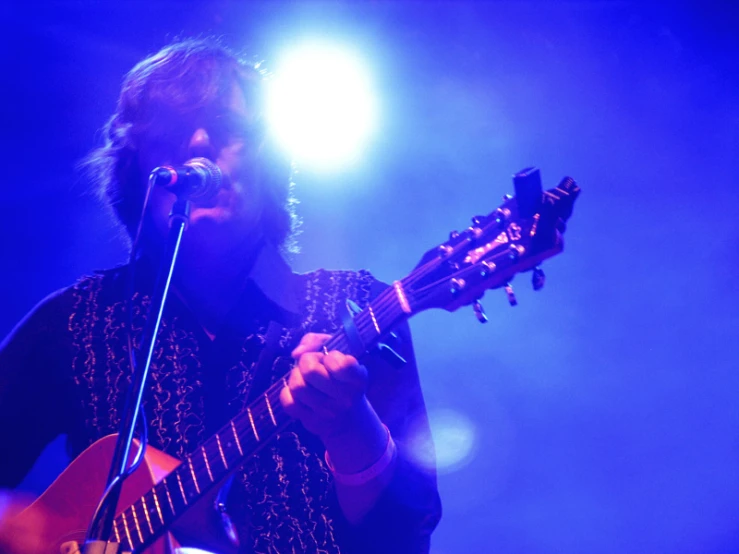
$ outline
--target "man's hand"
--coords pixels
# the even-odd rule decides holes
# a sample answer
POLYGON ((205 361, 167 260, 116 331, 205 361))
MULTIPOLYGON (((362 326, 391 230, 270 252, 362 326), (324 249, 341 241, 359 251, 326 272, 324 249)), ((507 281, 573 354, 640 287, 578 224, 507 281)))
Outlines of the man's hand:
MULTIPOLYGON (((336 351, 325 352, 323 347, 330 335, 310 333, 305 335, 292 354, 297 363, 290 373, 280 395, 281 402, 288 414, 301 421, 307 430, 319 436, 331 458, 334 472, 346 475, 356 474, 365 470, 380 460, 390 443, 389 433, 366 397, 368 382, 367 370, 353 357, 336 351)), ((348 522, 358 523, 376 502, 380 494, 392 476, 394 465, 390 465, 382 473, 358 486, 335 483, 340 506, 348 522)))
POLYGON ((325 443, 333 437, 352 432, 353 424, 369 406, 365 396, 368 379, 367 370, 352 356, 336 351, 325 352, 323 346, 331 336, 326 334, 307 333, 291 354, 297 363, 287 378, 287 386, 281 391, 280 400, 288 414, 301 421, 305 428, 320 437, 325 443))

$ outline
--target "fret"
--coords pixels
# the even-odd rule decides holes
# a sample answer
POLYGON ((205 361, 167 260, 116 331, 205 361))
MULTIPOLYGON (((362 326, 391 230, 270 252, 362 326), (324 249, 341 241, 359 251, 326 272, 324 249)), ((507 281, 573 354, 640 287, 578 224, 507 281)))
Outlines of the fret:
POLYGON ((119 532, 117 526, 117 521, 118 517, 113 520, 113 529, 115 537, 115 542, 119 544, 121 543, 121 540, 119 532))
POLYGON ((201 446, 202 455, 205 462, 207 472, 210 479, 211 483, 215 481, 212 474, 209 461, 204 446, 201 446))
MULTIPOLYGON (((243 458, 259 448, 260 444, 272 438, 279 428, 290 420, 279 402, 282 387, 288 387, 286 376, 272 385, 262 394, 263 404, 256 400, 230 421, 212 438, 199 446, 203 462, 199 462, 194 453, 186 458, 187 468, 182 464, 151 489, 152 498, 142 497, 132 506, 130 515, 124 512, 114 520, 113 531, 117 541, 130 551, 149 546, 156 536, 166 528, 215 484, 220 482, 243 458), (143 523, 137 511, 137 504, 141 504, 147 524, 142 528, 143 523), (131 516, 136 527, 137 536, 130 528, 131 516), (252 428, 253 441, 247 431, 247 424, 252 428), (179 488, 180 495, 170 493, 174 487, 179 488), (171 516, 165 513, 168 506, 171 511, 171 516), (218 466, 219 456, 224 469, 218 466), (170 484, 175 478, 178 485, 170 484), (201 491, 200 480, 204 483, 201 491)), ((389 287, 369 306, 355 316, 354 323, 358 336, 350 343, 347 333, 342 328, 333 334, 326 343, 326 348, 360 356, 364 352, 354 352, 357 348, 372 347, 383 334, 400 321, 405 320, 411 312, 412 293, 407 293, 401 280, 389 287)))
POLYGON ((128 540, 128 545, 132 546, 133 547, 134 546, 126 518, 125 511, 120 515, 122 515, 122 519, 126 536, 128 540))
POLYGON ((231 420, 230 424, 235 439, 236 445, 238 449, 241 456, 243 456, 243 453, 237 431, 236 430, 235 425, 233 420, 231 420))
POLYGON ((228 470, 228 466, 224 453, 221 442, 220 437, 218 433, 217 432, 215 436, 216 438, 217 444, 222 461, 225 469, 228 470))
POLYGON ((165 491, 173 516, 176 514, 175 508, 170 494, 168 484, 165 477, 162 482, 164 486, 165 491))
POLYGON ((145 517, 151 534, 154 534, 154 530, 151 521, 149 513, 149 509, 146 503, 146 499, 144 495, 141 499, 141 500, 144 510, 145 517))
POLYGON ((195 488, 198 494, 200 494, 200 489, 194 469, 192 462, 192 460, 189 456, 187 459, 188 464, 195 488))
MULTIPOLYGON (((213 437, 199 447, 205 469, 193 454, 186 459, 187 468, 182 464, 151 489, 152 498, 142 497, 130 507, 131 515, 124 512, 114 520, 113 531, 117 541, 132 550, 143 547, 200 497, 214 483, 220 482, 241 459, 259 447, 259 443, 270 439, 281 425, 289 420, 278 401, 281 388, 288 386, 286 376, 263 392, 263 405, 256 401, 233 419, 213 437), (180 495, 171 493, 170 481, 176 479, 180 495), (137 505, 141 505, 147 523, 143 528, 137 505), (247 431, 247 419, 255 440, 251 439, 247 431), (129 528, 132 517, 136 533, 129 528), (171 511, 171 516, 164 513, 167 505, 171 511), (217 464, 218 456, 223 465, 223 470, 217 464), (228 437, 229 426, 233 438, 228 437), (163 500, 162 492, 166 495, 167 501, 163 500), (204 484, 201 491, 200 479, 204 484), (220 433, 226 433, 222 439, 220 433)), ((409 303, 401 283, 397 282, 380 297, 382 308, 377 314, 372 305, 356 315, 355 324, 361 340, 364 345, 373 345, 386 329, 407 316, 401 312, 409 310, 409 303)), ((339 329, 326 343, 327 349, 350 353, 352 349, 345 331, 339 329)))
POLYGON ((179 487, 185 506, 189 505, 188 504, 186 495, 184 491, 184 489, 179 471, 176 470, 175 473, 178 483, 179 487))
POLYGON ((151 491, 154 501, 156 510, 160 520, 160 524, 164 524, 164 520, 163 516, 156 491, 156 487, 154 487, 151 491))
POLYGON ((136 530, 141 543, 145 542, 144 541, 136 512, 136 506, 134 503, 131 507, 131 510, 136 530))
POLYGON ((375 329, 378 335, 381 335, 381 331, 375 315, 372 306, 368 306, 368 311, 375 329))
POLYGON ((254 435, 258 443, 259 441, 260 443, 260 438, 256 428, 253 416, 250 408, 248 406, 246 410, 248 415, 248 416, 254 435))
POLYGON ((268 412, 274 426, 277 427, 277 423, 275 417, 271 403, 267 392, 265 392, 264 395, 265 402, 267 406, 268 412))

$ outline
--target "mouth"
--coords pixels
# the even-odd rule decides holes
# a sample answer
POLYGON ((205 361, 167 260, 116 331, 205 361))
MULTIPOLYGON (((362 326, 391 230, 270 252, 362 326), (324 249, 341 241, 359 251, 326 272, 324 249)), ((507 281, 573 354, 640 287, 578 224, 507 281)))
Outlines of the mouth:
POLYGON ((229 186, 221 186, 214 195, 207 198, 193 201, 193 207, 198 208, 214 208, 227 205, 231 203, 233 193, 233 189, 229 186))

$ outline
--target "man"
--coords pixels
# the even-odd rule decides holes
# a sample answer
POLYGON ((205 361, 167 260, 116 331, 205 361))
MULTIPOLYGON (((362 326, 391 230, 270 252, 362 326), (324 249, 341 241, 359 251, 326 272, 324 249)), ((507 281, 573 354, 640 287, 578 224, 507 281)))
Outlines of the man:
POLYGON ((261 75, 213 40, 188 40, 173 44, 138 64, 125 78, 116 112, 107 124, 105 145, 91 154, 86 164, 134 242, 135 263, 90 276, 42 301, 14 330, 0 348, 0 442, 14 445, 14 457, 0 460, 0 486, 16 486, 48 441, 66 432, 71 453, 75 456, 98 438, 119 431, 122 404, 129 381, 128 340, 138 345, 149 302, 149 296, 175 195, 158 186, 146 197, 148 174, 159 165, 180 165, 194 156, 214 161, 227 179, 213 199, 193 204, 156 349, 144 405, 150 445, 178 458, 188 455, 268 386, 287 376, 278 401, 296 421, 237 472, 225 506, 237 530, 241 553, 429 552, 429 536, 441 516, 434 473, 413 462, 420 457, 408 445, 430 445, 429 431, 407 328, 399 329, 401 355, 408 361, 401 368, 370 354, 361 366, 355 357, 322 347, 331 333, 339 329, 347 299, 363 307, 384 288, 366 272, 318 271, 303 275, 293 274, 282 256, 289 251, 294 217, 290 208, 290 166, 267 141, 260 110, 261 75), (275 350, 265 364, 264 349, 275 350))

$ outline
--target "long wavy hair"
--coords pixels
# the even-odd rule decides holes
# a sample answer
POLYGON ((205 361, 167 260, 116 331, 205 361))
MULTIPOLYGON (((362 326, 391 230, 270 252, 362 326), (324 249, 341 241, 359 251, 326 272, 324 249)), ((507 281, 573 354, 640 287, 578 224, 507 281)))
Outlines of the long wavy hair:
MULTIPOLYGON (((246 95, 247 104, 258 113, 263 113, 264 74, 257 66, 242 59, 215 38, 179 40, 141 61, 125 76, 116 109, 103 130, 104 144, 90 153, 80 164, 100 196, 111 208, 131 240, 139 224, 145 195, 146 184, 138 163, 140 137, 150 129, 157 114, 165 111, 175 116, 184 116, 226 100, 235 82, 246 95)), ((264 199, 260 224, 265 239, 287 253, 296 251, 295 236, 298 220, 295 214, 291 162, 264 134, 259 156, 257 172, 264 199)))

